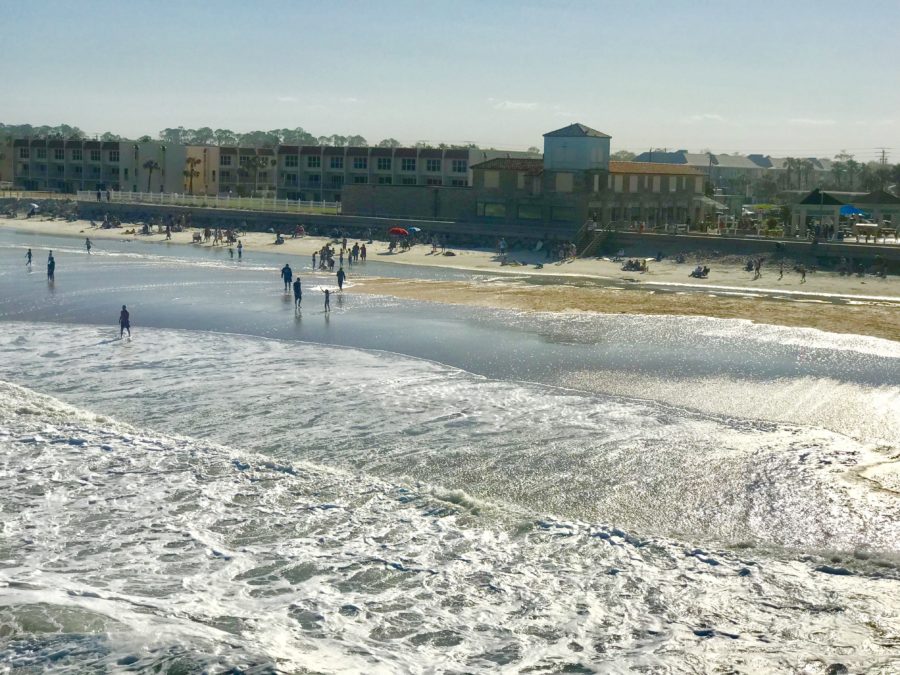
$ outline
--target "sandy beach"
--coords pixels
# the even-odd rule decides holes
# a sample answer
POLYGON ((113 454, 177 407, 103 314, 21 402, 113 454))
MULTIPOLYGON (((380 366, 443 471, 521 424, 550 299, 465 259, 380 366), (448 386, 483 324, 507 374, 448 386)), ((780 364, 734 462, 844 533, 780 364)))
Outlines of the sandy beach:
MULTIPOLYGON (((849 276, 820 271, 807 274, 806 282, 786 264, 782 280, 775 264, 764 265, 762 277, 755 281, 736 258, 695 257, 680 265, 671 260, 651 261, 647 273, 624 272, 620 263, 598 258, 577 259, 559 263, 546 261, 543 252, 513 250, 508 257, 515 263, 502 265, 493 251, 452 249, 453 255, 432 255, 430 246, 418 245, 403 253, 389 253, 387 241, 376 241, 368 247, 368 259, 387 263, 463 269, 487 274, 491 277, 472 282, 371 279, 355 283, 354 292, 375 293, 428 301, 536 311, 564 311, 701 316, 741 319, 770 324, 807 327, 900 340, 900 278, 891 275, 886 278, 849 276), (705 264, 712 268, 708 279, 693 279, 688 275, 696 264, 705 264), (545 277, 545 283, 526 283, 529 277, 545 277)), ((105 239, 157 242, 161 245, 211 246, 191 243, 194 230, 174 233, 167 243, 164 234, 138 235, 125 233, 131 228, 101 229, 85 221, 68 222, 16 219, 0 219, 0 227, 55 236, 90 237, 100 247, 105 239)), ((331 240, 321 237, 288 238, 278 247, 271 233, 251 232, 241 236, 246 258, 258 251, 303 257, 301 269, 309 264, 312 253, 331 240)))

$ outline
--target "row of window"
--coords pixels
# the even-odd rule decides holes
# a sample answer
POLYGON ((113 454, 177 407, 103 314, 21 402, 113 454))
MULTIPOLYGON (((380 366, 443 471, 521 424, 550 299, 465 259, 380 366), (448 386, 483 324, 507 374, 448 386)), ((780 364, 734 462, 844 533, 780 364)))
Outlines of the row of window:
MULTIPOLYGON (((109 150, 107 157, 107 162, 116 163, 120 161, 120 152, 117 150, 109 150)), ((56 147, 53 151, 53 159, 56 161, 65 161, 65 149, 56 147)), ((83 153, 82 149, 71 149, 71 161, 83 161, 83 153)), ((89 150, 89 161, 96 162, 101 162, 101 150, 89 150)), ((35 158, 38 160, 47 160, 47 148, 36 148, 35 158)), ((19 149, 19 159, 30 159, 30 148, 23 147, 19 149)))
MULTIPOLYGON (((492 202, 478 201, 475 209, 478 216, 489 218, 507 218, 507 204, 502 202, 492 202)), ((542 206, 535 204, 521 204, 516 207, 516 218, 527 220, 539 220, 543 218, 542 206)), ((562 206, 552 206, 550 210, 550 220, 560 222, 568 222, 575 219, 576 212, 574 207, 562 206)))
MULTIPOLYGON (((664 191, 663 177, 646 175, 632 175, 628 177, 628 192, 651 191, 657 193, 664 191)), ((669 192, 689 190, 699 194, 703 192, 703 177, 679 176, 667 176, 666 181, 669 192)), ((626 183, 623 175, 610 175, 608 186, 616 192, 624 192, 626 183)))
MULTIPOLYGON (((425 159, 425 172, 440 173, 442 169, 442 159, 425 159)), ((415 172, 417 167, 417 158, 401 158, 400 170, 404 172, 415 172)), ((392 157, 377 157, 376 162, 376 171, 392 171, 392 157)), ((368 170, 369 166, 368 157, 352 157, 352 169, 357 170, 368 170)), ((467 160, 451 160, 451 169, 452 173, 466 173, 468 169, 467 160)), ((345 169, 344 156, 330 156, 329 161, 329 168, 340 170, 345 169)), ((321 156, 306 156, 306 169, 321 169, 321 156)), ((284 164, 286 168, 298 168, 300 157, 296 155, 284 155, 284 164)), ((220 155, 220 166, 232 166, 233 155, 220 155)), ((250 156, 242 155, 239 159, 240 166, 244 166, 249 162, 250 156)))

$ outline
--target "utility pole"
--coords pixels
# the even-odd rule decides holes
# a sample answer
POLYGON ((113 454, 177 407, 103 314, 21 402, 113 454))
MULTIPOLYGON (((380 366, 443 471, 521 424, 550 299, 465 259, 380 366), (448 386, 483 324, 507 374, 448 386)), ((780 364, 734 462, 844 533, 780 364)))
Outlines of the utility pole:
POLYGON ((885 182, 887 175, 887 161, 888 155, 887 151, 891 148, 882 147, 877 149, 880 150, 880 162, 881 166, 880 177, 880 189, 884 190, 885 186, 885 182))

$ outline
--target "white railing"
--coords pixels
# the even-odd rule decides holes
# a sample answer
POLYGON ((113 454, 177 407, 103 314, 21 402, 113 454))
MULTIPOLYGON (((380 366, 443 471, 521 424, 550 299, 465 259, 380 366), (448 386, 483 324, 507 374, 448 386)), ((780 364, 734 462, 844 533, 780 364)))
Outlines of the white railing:
POLYGON ((304 201, 263 197, 215 196, 168 193, 109 191, 78 191, 75 198, 80 201, 119 203, 167 205, 206 208, 235 209, 257 211, 269 211, 301 213, 341 214, 341 202, 313 201, 304 201))

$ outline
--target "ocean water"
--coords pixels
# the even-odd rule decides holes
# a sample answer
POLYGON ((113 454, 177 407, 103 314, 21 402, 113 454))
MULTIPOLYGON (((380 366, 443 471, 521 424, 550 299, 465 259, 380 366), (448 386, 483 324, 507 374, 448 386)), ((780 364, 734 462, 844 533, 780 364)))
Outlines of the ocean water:
MULTIPOLYGON (((5 234, 0 253, 0 672, 312 672, 316 673, 789 672, 896 672, 900 667, 900 345, 883 340, 718 320, 492 312, 348 293, 329 317, 309 302, 298 316, 278 286, 276 255, 243 268, 199 250, 112 250, 90 259, 63 242, 5 234), (59 273, 54 287, 21 269, 22 246, 56 245, 59 273), (123 301, 132 309, 135 339, 119 341, 113 322, 123 301)), ((332 284, 329 278, 303 273, 304 287, 332 284)), ((373 265, 366 274, 391 274, 373 265)))

